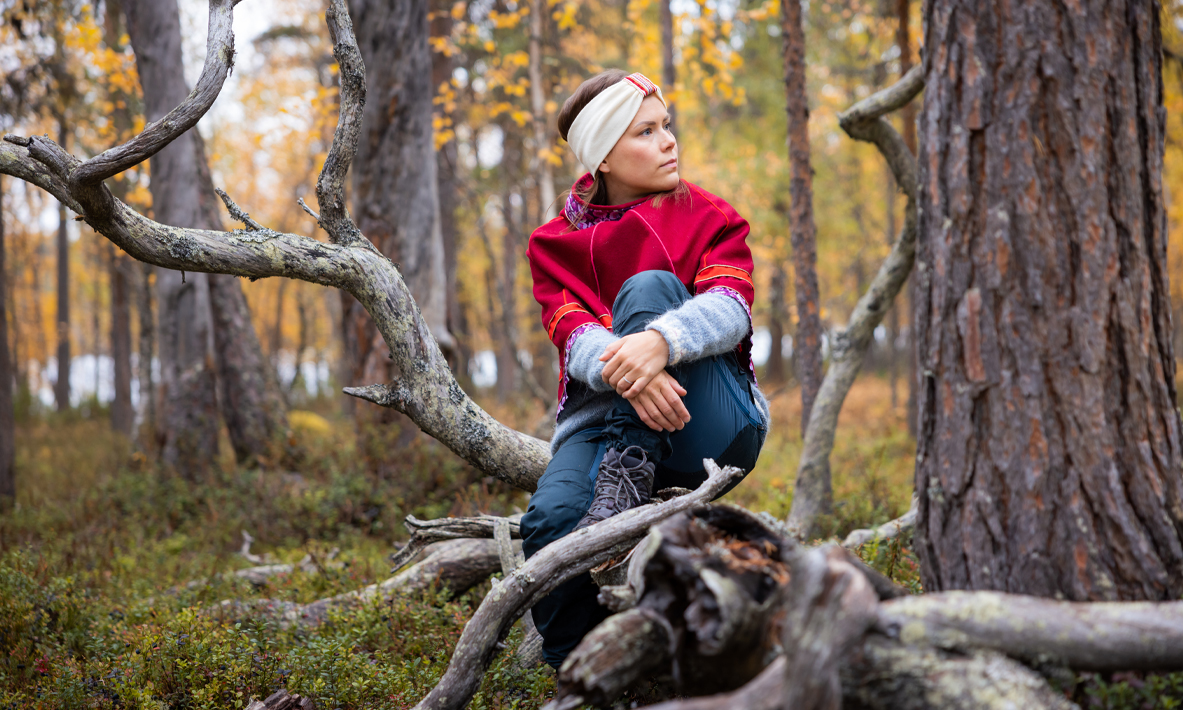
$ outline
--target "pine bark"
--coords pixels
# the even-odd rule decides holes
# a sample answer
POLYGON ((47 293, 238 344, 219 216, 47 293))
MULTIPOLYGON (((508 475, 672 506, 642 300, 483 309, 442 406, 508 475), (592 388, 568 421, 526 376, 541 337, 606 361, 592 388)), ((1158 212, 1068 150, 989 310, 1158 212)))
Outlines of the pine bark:
MULTIPOLYGON (((917 361, 918 353, 914 327, 909 327, 907 339, 908 374, 907 420, 909 433, 913 436, 917 435, 916 425, 917 417, 917 393, 919 386, 917 361)), ((897 22, 896 43, 900 53, 900 77, 906 75, 913 65, 910 26, 910 0, 897 0, 897 22)), ((916 121, 916 107, 910 104, 901 109, 902 127, 901 134, 908 149, 915 155, 917 148, 916 121)), ((908 281, 907 322, 912 325, 915 321, 915 305, 917 300, 915 272, 908 281)))
POLYGON ((782 27, 789 153, 791 172, 790 190, 791 194, 790 223, 796 296, 797 326, 794 342, 795 373, 801 385, 802 411, 800 426, 803 437, 822 379, 821 334, 819 291, 816 270, 816 231, 812 203, 812 174, 809 137, 809 116, 805 71, 805 43, 802 6, 798 0, 782 0, 782 27))
POLYGON ((917 322, 922 372, 916 488, 920 495, 916 540, 926 590, 987 589, 1079 600, 1177 599, 1183 589, 1183 489, 1166 255, 1167 239, 1162 174, 1164 125, 1159 6, 1147 2, 987 4, 957 0, 930 0, 926 7, 926 89, 921 123, 920 232, 917 322))

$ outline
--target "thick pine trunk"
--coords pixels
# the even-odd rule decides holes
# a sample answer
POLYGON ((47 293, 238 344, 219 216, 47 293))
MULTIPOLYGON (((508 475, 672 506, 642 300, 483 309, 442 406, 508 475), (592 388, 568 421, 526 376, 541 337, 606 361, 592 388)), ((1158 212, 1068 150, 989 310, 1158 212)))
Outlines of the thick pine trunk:
POLYGON ((771 347, 765 377, 769 383, 782 384, 786 379, 785 365, 783 347, 783 338, 786 333, 785 322, 788 317, 788 311, 785 299, 785 292, 787 277, 783 264, 775 264, 770 286, 769 330, 771 338, 771 347))
POLYGON ((926 590, 991 589, 1079 600, 1177 599, 1183 589, 1183 488, 1170 319, 1162 165, 1165 112, 1162 106, 1160 10, 1156 3, 1124 2, 1066 5, 1045 1, 1012 6, 954 0, 930 0, 926 7, 926 87, 921 129, 917 328, 922 371, 916 487, 920 503, 916 536, 926 590))
POLYGON ((789 154, 791 169, 791 195, 790 224, 796 296, 797 326, 794 341, 795 374, 801 385, 802 411, 800 426, 803 436, 807 427, 812 407, 822 381, 821 328, 819 305, 819 290, 816 271, 816 232, 812 204, 812 174, 809 137, 809 116, 805 71, 805 43, 802 6, 799 0, 782 0, 781 5, 789 154))

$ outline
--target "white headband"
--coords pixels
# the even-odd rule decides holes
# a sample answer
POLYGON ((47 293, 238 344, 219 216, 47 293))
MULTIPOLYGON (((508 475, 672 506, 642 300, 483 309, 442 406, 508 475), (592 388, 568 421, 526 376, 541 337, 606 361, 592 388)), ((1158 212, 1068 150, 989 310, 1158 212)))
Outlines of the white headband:
POLYGON ((605 89, 593 98, 577 115, 568 131, 568 142, 576 157, 593 175, 608 154, 630 126, 644 99, 651 94, 655 95, 666 105, 660 88, 641 73, 635 73, 605 89))

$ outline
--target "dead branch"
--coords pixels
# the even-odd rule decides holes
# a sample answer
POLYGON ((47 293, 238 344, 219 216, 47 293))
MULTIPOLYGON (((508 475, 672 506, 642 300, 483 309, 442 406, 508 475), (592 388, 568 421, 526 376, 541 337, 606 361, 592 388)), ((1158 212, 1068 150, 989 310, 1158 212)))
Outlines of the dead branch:
MULTIPOLYGON (((254 279, 279 276, 298 279, 348 291, 366 308, 390 349, 398 374, 394 383, 345 389, 349 393, 405 413, 420 427, 484 473, 530 491, 550 460, 547 443, 503 426, 471 400, 455 380, 438 345, 426 324, 396 266, 357 233, 345 209, 341 190, 346 170, 355 150, 360 109, 364 99, 364 75, 344 0, 332 0, 326 18, 334 39, 334 51, 342 67, 342 112, 332 148, 319 182, 320 222, 334 243, 264 229, 224 232, 170 227, 145 218, 112 196, 101 181, 89 182, 111 168, 91 167, 79 174, 82 163, 46 137, 6 136, 0 147, 0 173, 15 176, 48 191, 116 245, 140 261, 182 271, 230 274, 254 279)), ((213 0, 211 7, 211 46, 200 90, 178 107, 186 118, 182 122, 160 121, 125 145, 134 146, 105 159, 107 166, 130 167, 123 155, 139 155, 141 162, 179 136, 192 116, 201 117, 212 102, 213 79, 231 70, 233 55, 230 0, 213 0)))
POLYGON ((161 119, 146 126, 143 131, 124 144, 107 150, 77 166, 70 174, 70 181, 75 188, 95 186, 106 179, 131 168, 147 160, 184 133, 194 127, 216 100, 233 65, 234 54, 233 11, 236 0, 210 0, 205 63, 196 86, 186 99, 161 119))
POLYGON ((794 497, 788 523, 794 534, 803 538, 812 533, 817 517, 829 512, 832 502, 830 461, 838 419, 843 403, 863 363, 875 329, 881 322, 911 272, 915 256, 917 175, 915 159, 899 135, 882 116, 913 99, 923 87, 923 75, 918 65, 896 84, 858 103, 839 117, 840 125, 852 138, 873 143, 883 155, 908 198, 903 229, 868 289, 859 300, 844 331, 837 332, 832 340, 831 362, 812 407, 798 469, 794 497))
POLYGON ((992 650, 1026 662, 1058 664, 1085 671, 1174 671, 1183 669, 1183 602, 1066 602, 1027 596, 984 592, 950 592, 909 597, 887 602, 880 607, 876 627, 879 632, 908 644, 921 640, 941 648, 954 650, 975 649, 992 650))
POLYGON ((503 518, 495 516, 486 516, 463 518, 453 517, 422 521, 409 514, 403 523, 411 534, 411 538, 401 551, 391 556, 392 572, 398 570, 429 545, 438 541, 477 538, 494 538, 497 527, 503 520, 507 525, 510 538, 520 539, 520 515, 503 518))
POLYGON ((607 560, 632 546, 635 539, 651 526, 667 518, 711 500, 739 471, 733 468, 721 469, 708 459, 703 461, 709 478, 693 493, 669 501, 641 506, 566 536, 545 547, 497 585, 486 597, 466 627, 456 647, 446 672, 434 689, 416 706, 416 710, 458 709, 465 706, 479 687, 483 675, 510 627, 524 611, 564 582, 607 560))
POLYGON ((918 510, 918 502, 914 495, 909 509, 903 516, 874 528, 854 530, 843 540, 842 546, 848 549, 856 549, 873 540, 890 540, 899 537, 914 528, 918 510))
POLYGON ((246 706, 245 710, 315 710, 316 706, 312 699, 291 694, 282 688, 264 700, 252 702, 246 706))

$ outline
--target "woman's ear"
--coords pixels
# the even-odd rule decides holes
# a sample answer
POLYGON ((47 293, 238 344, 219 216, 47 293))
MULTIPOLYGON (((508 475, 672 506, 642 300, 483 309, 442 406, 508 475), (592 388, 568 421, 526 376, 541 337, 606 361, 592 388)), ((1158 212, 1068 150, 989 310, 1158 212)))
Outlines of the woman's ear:
POLYGON ((599 173, 604 174, 610 173, 610 168, 608 164, 606 158, 600 165, 598 171, 599 173))

